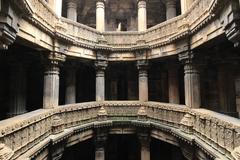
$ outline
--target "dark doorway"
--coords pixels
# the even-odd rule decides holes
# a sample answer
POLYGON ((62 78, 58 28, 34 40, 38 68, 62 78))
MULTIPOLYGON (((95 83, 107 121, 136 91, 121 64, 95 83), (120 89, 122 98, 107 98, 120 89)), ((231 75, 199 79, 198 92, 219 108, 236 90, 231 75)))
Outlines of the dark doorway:
POLYGON ((108 138, 106 149, 106 160, 140 160, 140 150, 139 143, 136 135, 110 135, 108 138))
POLYGON ((179 147, 175 146, 165 142, 158 140, 154 138, 152 138, 151 141, 151 146, 150 144, 151 152, 151 160, 160 160, 158 159, 165 160, 186 160, 182 154, 182 153, 179 147))
POLYGON ((64 153, 61 160, 75 160, 79 159, 84 160, 95 160, 95 152, 94 141, 95 140, 91 139, 79 143, 70 147, 65 149, 64 153))

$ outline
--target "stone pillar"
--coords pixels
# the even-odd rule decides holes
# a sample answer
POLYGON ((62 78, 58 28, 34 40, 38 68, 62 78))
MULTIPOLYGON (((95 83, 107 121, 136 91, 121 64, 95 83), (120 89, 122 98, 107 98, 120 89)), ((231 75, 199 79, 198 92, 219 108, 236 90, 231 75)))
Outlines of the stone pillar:
POLYGON ((95 63, 96 73, 96 101, 104 101, 105 99, 105 70, 108 64, 106 60, 104 59, 98 59, 98 61, 97 59, 95 63))
POLYGON ((105 0, 97 0, 96 3, 96 29, 101 32, 105 31, 105 0))
POLYGON ((95 160, 105 160, 105 145, 107 138, 107 134, 105 132, 97 131, 95 139, 95 147, 96 145, 95 152, 95 160))
POLYGON ((166 19, 168 20, 172 18, 176 17, 176 0, 166 0, 166 19))
POLYGON ((187 12, 191 6, 194 1, 195 0, 181 0, 181 13, 183 14, 187 12))
POLYGON ((77 1, 75 0, 68 0, 67 3, 67 18, 72 20, 76 22, 77 22, 77 1))
POLYGON ((56 14, 60 17, 62 16, 62 0, 54 0, 56 1, 55 10, 56 14))
POLYGON ((76 103, 76 72, 75 68, 71 67, 69 67, 68 69, 67 67, 66 74, 66 84, 65 99, 65 104, 72 104, 76 103))
POLYGON ((146 4, 146 0, 138 0, 138 31, 145 31, 147 28, 147 17, 146 4))
POLYGON ((187 52, 179 55, 179 59, 184 63, 184 78, 185 96, 185 103, 188 107, 193 108, 200 108, 201 104, 200 84, 200 78, 199 71, 197 65, 193 62, 194 54, 192 53, 187 52))
POLYGON ((138 136, 140 142, 141 148, 141 160, 150 160, 150 137, 148 133, 139 133, 138 136))
POLYGON ((61 62, 65 60, 65 56, 61 54, 55 53, 50 53, 47 60, 48 60, 44 74, 44 82, 43 101, 43 108, 46 109, 50 109, 58 106, 59 96, 59 70, 60 72, 59 66, 60 62, 61 62))
POLYGON ((238 115, 236 109, 236 100, 235 85, 234 76, 233 67, 226 65, 222 64, 222 65, 218 67, 218 82, 219 94, 219 98, 220 112, 231 116, 238 117, 238 115))
POLYGON ((168 90, 169 96, 169 103, 178 104, 180 103, 179 91, 179 87, 178 72, 178 68, 174 67, 169 67, 168 74, 168 78, 169 92, 168 90))
MULTIPOLYGON (((26 113, 26 68, 21 64, 16 64, 12 66, 10 76, 10 103, 8 115, 10 117, 16 116, 21 114, 26 113)), ((17 61, 16 63, 18 63, 17 61)))
POLYGON ((137 60, 137 65, 139 72, 139 101, 148 101, 148 70, 147 72, 148 66, 148 62, 145 60, 139 60, 138 62, 137 60))

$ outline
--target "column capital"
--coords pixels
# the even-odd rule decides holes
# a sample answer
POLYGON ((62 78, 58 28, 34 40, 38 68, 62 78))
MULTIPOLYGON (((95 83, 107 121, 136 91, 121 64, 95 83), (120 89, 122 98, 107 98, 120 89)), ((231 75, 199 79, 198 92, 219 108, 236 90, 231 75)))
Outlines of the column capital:
POLYGON ((105 71, 108 65, 107 56, 107 55, 99 51, 97 51, 96 55, 96 59, 95 64, 94 64, 97 71, 105 71))
POLYGON ((180 53, 178 56, 179 61, 185 64, 188 63, 193 63, 194 57, 195 59, 195 54, 191 51, 185 51, 187 52, 180 53))
POLYGON ((149 64, 148 60, 138 60, 137 63, 137 67, 139 71, 143 70, 147 71, 149 67, 149 64))
POLYGON ((150 153, 149 150, 150 150, 150 146, 151 138, 149 131, 147 130, 141 129, 144 131, 139 131, 138 134, 138 138, 140 142, 141 146, 141 153, 142 151, 141 155, 141 159, 143 160, 147 159, 146 158, 150 160, 150 154, 146 155, 146 153, 150 153), (146 152, 147 150, 148 152, 146 152))
POLYGON ((96 132, 95 135, 96 148, 103 148, 105 145, 108 135, 106 130, 97 129, 95 132, 96 132))

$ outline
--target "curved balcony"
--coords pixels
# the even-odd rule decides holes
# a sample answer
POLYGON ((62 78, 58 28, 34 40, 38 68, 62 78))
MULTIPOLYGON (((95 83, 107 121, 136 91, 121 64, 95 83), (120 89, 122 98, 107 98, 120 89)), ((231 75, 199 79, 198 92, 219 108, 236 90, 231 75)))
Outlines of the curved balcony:
MULTIPOLYGON (((169 54, 177 54, 182 51, 177 48, 181 47, 180 39, 184 41, 191 36, 198 35, 198 31, 202 29, 205 25, 210 24, 215 21, 215 17, 219 17, 222 13, 218 11, 223 9, 222 1, 216 0, 196 0, 188 12, 184 13, 184 14, 152 27, 142 32, 100 32, 92 28, 65 18, 59 18, 47 5, 43 0, 33 0, 27 1, 23 0, 20 2, 26 5, 22 8, 26 12, 31 15, 30 21, 48 33, 50 37, 53 37, 69 45, 81 47, 93 50, 100 49, 108 50, 113 52, 126 51, 132 51, 140 49, 151 49, 153 50, 149 57, 150 58, 155 58, 160 57, 163 55, 154 56, 154 49, 158 49, 162 47, 168 47, 175 48, 174 52, 169 54)), ((205 33, 201 33, 203 38, 211 33, 211 37, 209 37, 203 41, 202 39, 190 40, 190 48, 192 49, 211 39, 220 35, 224 34, 223 25, 217 23, 211 31, 205 33)), ((24 30, 24 25, 19 27, 23 27, 22 30, 24 30)), ((53 45, 50 41, 49 45, 53 45)))
MULTIPOLYGON (((222 115, 214 112, 202 109, 190 109, 182 105, 177 105, 153 102, 147 102, 143 103, 136 101, 107 101, 105 102, 93 102, 78 104, 62 106, 47 110, 39 110, 9 119, 0 122, 0 130, 1 135, 0 140, 1 144, 0 153, 0 157, 5 160, 12 159, 37 159, 46 148, 61 143, 68 147, 80 142, 85 139, 93 136, 94 130, 106 128, 109 129, 120 126, 122 127, 126 126, 134 128, 147 128, 150 132, 159 130, 176 138, 178 142, 185 142, 190 145, 199 147, 202 151, 214 159, 233 159, 239 160, 240 120, 222 115), (84 136, 80 138, 82 133, 84 136)), ((157 136, 155 131, 155 137, 157 136)))

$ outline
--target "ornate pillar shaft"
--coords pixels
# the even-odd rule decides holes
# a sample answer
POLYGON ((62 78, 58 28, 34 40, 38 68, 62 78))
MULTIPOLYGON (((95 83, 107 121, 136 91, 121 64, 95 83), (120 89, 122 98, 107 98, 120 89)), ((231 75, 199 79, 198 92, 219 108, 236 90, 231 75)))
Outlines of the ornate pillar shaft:
POLYGON ((72 20, 76 22, 77 22, 77 1, 75 0, 68 0, 67 3, 67 18, 72 20))
POLYGON ((73 68, 68 68, 68 70, 66 72, 66 84, 65 99, 65 103, 68 104, 72 104, 76 103, 76 70, 73 68))
POLYGON ((56 14, 60 17, 62 16, 62 0, 56 0, 55 10, 56 14))
POLYGON ((138 0, 138 31, 145 31, 147 28, 147 17, 146 4, 146 0, 138 0))
POLYGON ((97 0, 96 5, 96 29, 101 32, 105 31, 105 0, 97 0))
POLYGON ((137 66, 139 71, 139 100, 142 101, 148 101, 148 70, 147 72, 148 66, 148 62, 145 60, 140 60, 137 62, 137 66))
POLYGON ((168 94, 169 92, 169 103, 178 104, 180 103, 179 90, 178 72, 177 68, 170 67, 168 71, 168 77, 169 89, 168 94))
POLYGON ((16 65, 12 66, 11 70, 10 81, 10 104, 9 109, 8 116, 11 117, 25 113, 26 113, 26 70, 24 66, 20 64, 18 65, 16 65))
POLYGON ((200 77, 199 72, 196 66, 191 61, 190 63, 186 63, 184 67, 184 71, 185 75, 184 77, 185 89, 185 104, 191 108, 199 108, 201 104, 200 86, 200 77))
POLYGON ((176 17, 176 0, 167 0, 166 3, 166 19, 168 20, 172 18, 176 17))
POLYGON ((104 131, 100 132, 102 131, 97 131, 96 135, 95 144, 96 142, 95 147, 96 145, 95 152, 95 160, 105 160, 105 144, 107 139, 107 135, 104 131))
POLYGON ((108 64, 106 60, 101 59, 100 61, 99 59, 95 62, 96 74, 96 101, 104 101, 105 99, 105 70, 108 64))
POLYGON ((58 106, 59 96, 59 71, 60 71, 59 67, 59 63, 60 61, 64 61, 65 56, 62 55, 57 53, 51 53, 48 58, 48 62, 44 73, 44 82, 43 101, 43 108, 46 109, 50 109, 55 107, 58 106))
POLYGON ((141 147, 141 160, 150 160, 150 137, 148 133, 139 133, 139 135, 138 135, 141 147))

